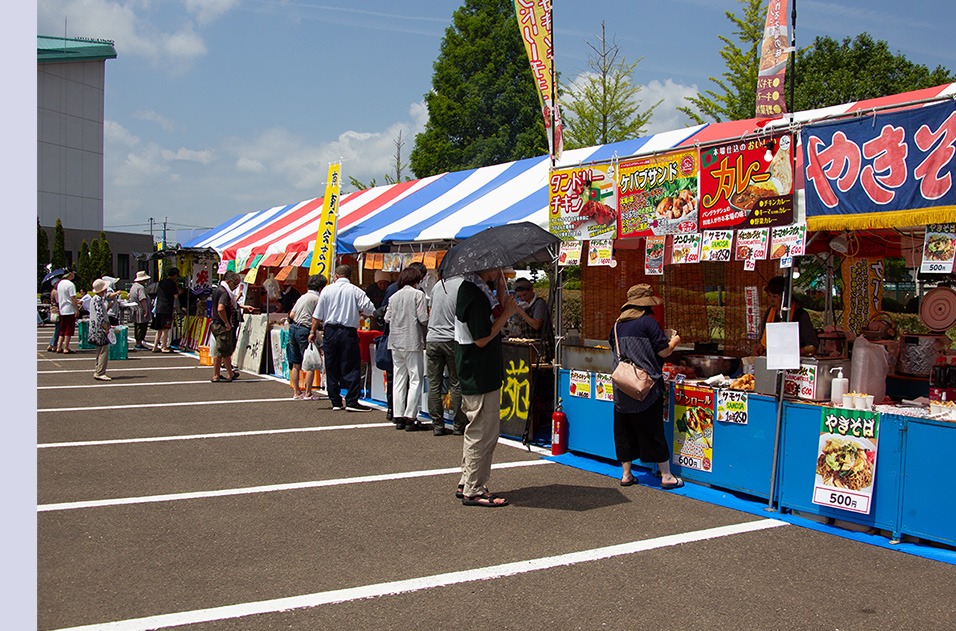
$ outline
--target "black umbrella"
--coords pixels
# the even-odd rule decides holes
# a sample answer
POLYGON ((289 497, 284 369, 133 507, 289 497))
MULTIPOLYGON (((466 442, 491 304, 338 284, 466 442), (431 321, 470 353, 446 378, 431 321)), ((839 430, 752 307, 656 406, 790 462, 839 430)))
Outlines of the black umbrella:
POLYGON ((44 276, 41 282, 41 290, 42 290, 53 284, 53 281, 57 280, 65 274, 67 270, 60 268, 51 271, 44 276))
POLYGON ((443 278, 448 278, 466 273, 513 266, 520 263, 533 261, 548 262, 553 261, 553 254, 548 250, 561 240, 532 222, 523 222, 492 227, 484 230, 462 241, 447 252, 439 267, 439 272, 443 278))

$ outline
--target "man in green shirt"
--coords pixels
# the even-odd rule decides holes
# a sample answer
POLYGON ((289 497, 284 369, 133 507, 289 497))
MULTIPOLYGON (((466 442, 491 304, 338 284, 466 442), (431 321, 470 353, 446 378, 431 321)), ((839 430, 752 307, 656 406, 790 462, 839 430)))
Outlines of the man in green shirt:
POLYGON ((496 507, 509 505, 506 500, 489 492, 486 485, 489 481, 494 450, 500 430, 500 390, 504 377, 504 371, 501 332, 508 320, 518 309, 516 299, 508 294, 504 276, 499 268, 465 275, 457 295, 455 329, 456 352, 455 359, 462 392, 462 410, 469 420, 464 432, 462 472, 457 494, 464 505, 496 507))

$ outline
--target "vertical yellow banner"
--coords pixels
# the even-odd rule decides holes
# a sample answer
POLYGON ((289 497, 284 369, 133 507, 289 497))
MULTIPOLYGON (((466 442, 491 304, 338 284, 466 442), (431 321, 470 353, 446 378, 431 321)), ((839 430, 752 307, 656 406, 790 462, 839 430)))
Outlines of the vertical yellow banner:
POLYGON ((331 272, 334 267, 335 245, 341 170, 341 163, 330 163, 322 210, 312 257, 309 273, 310 275, 321 274, 331 281, 331 272))
POLYGON ((552 15, 552 0, 514 0, 518 24, 537 86, 548 139, 551 156, 556 158, 560 157, 563 149, 563 136, 561 116, 557 103, 553 54, 552 15))

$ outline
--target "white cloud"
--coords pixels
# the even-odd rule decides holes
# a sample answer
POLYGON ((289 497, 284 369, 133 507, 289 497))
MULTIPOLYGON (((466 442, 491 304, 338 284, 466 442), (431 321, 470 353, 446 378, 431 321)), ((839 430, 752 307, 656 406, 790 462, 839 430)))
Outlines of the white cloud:
POLYGON ((188 11, 196 16, 197 20, 202 24, 207 24, 216 20, 239 4, 239 0, 186 0, 185 5, 188 11))
POLYGON ((137 145, 141 142, 140 138, 130 132, 117 122, 108 120, 104 121, 104 140, 107 145, 114 145, 128 147, 132 147, 137 145))
POLYGON ((240 157, 236 162, 236 169, 238 172, 259 173, 265 171, 265 166, 257 160, 244 157, 240 157))
POLYGON ((167 132, 173 131, 176 127, 176 126, 171 120, 152 110, 144 110, 132 114, 135 118, 146 121, 153 122, 160 126, 160 128, 167 132))
POLYGON ((213 161, 215 157, 214 152, 207 150, 199 151, 187 149, 182 147, 175 151, 161 150, 161 156, 168 161, 179 161, 196 162, 205 165, 207 165, 213 161))
POLYGON ((654 111, 648 126, 648 133, 657 133, 685 128, 695 124, 685 115, 676 108, 689 106, 685 98, 698 95, 698 90, 696 86, 686 86, 668 79, 663 82, 654 80, 643 86, 638 96, 643 102, 644 107, 649 107, 658 101, 662 101, 654 111))

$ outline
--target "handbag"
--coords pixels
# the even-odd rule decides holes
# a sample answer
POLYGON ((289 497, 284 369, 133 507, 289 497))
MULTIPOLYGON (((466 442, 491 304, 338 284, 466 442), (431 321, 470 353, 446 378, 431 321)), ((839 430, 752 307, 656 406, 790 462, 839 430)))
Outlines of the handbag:
POLYGON ((655 381, 644 369, 637 366, 628 359, 621 357, 617 332, 617 325, 615 324, 614 332, 615 340, 615 350, 619 359, 619 363, 612 373, 611 378, 614 387, 635 400, 642 401, 646 398, 654 385, 655 381))
POLYGON ((116 335, 113 328, 110 328, 106 336, 109 345, 116 345, 117 341, 116 335))
POLYGON ((49 322, 54 323, 58 322, 59 320, 59 313, 51 313, 49 316, 49 322))
POLYGON ((388 334, 384 334, 373 339, 373 342, 376 344, 374 361, 377 368, 389 373, 393 372, 393 364, 392 353, 388 348, 388 334))

